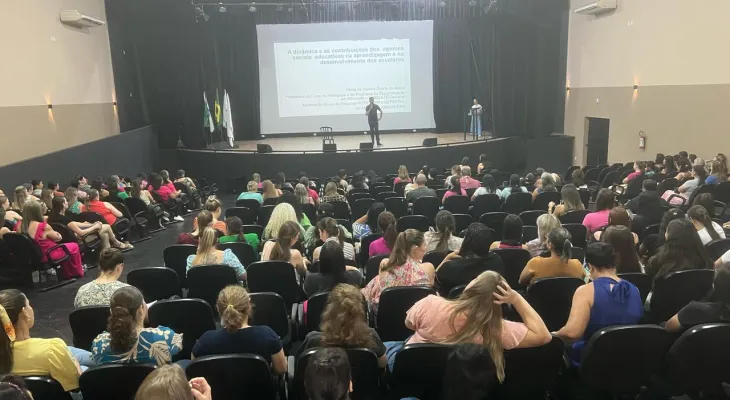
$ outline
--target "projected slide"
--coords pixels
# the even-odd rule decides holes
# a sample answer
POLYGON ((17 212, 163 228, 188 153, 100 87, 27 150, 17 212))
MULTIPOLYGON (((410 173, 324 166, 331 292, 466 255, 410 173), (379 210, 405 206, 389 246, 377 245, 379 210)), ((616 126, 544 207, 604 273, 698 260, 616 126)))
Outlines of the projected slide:
POLYGON ((363 22, 293 25, 257 25, 259 56, 260 92, 260 114, 262 135, 318 132, 320 126, 330 126, 337 132, 369 130, 365 110, 369 97, 374 97, 384 114, 380 124, 381 131, 433 128, 432 45, 433 36, 432 21, 402 21, 398 22, 363 22))

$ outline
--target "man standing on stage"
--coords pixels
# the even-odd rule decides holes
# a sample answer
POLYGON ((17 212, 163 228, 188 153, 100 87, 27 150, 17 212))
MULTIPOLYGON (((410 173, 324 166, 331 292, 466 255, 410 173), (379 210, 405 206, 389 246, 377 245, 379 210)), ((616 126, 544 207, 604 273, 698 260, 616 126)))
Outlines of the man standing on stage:
POLYGON ((377 138, 377 145, 382 146, 379 136, 378 124, 383 114, 382 109, 378 105, 374 103, 374 97, 369 97, 369 103, 366 107, 366 112, 370 129, 371 140, 374 145, 377 138), (380 114, 377 113, 380 112, 380 114))

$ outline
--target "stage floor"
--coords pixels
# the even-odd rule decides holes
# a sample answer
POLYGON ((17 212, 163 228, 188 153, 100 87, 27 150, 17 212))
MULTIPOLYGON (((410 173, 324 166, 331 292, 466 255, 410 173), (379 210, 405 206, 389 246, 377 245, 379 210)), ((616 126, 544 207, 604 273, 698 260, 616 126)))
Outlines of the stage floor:
MULTIPOLYGON (((260 140, 238 141, 234 142, 240 147, 236 149, 225 149, 231 151, 256 151, 257 144, 269 144, 275 152, 282 151, 292 152, 315 151, 322 151, 322 140, 320 136, 311 136, 307 137, 287 137, 269 138, 260 140)), ((421 132, 419 133, 398 133, 380 134, 382 146, 374 148, 384 150, 396 148, 422 146, 423 139, 434 137, 438 139, 438 144, 454 144, 464 142, 464 132, 454 133, 437 133, 421 132)), ((338 151, 349 150, 358 150, 360 142, 370 142, 370 135, 352 135, 334 136, 338 151)), ((471 136, 467 136, 467 142, 472 142, 471 136)))

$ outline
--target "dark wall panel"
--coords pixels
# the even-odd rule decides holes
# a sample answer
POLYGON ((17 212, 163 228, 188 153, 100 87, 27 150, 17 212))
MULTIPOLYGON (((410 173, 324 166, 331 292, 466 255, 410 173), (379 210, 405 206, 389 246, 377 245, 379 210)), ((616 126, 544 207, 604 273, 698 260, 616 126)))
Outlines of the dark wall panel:
POLYGON ((526 147, 526 158, 527 162, 526 167, 528 171, 532 171, 539 166, 547 171, 558 173, 562 176, 573 163, 573 155, 574 137, 560 134, 554 134, 549 137, 529 140, 526 147))

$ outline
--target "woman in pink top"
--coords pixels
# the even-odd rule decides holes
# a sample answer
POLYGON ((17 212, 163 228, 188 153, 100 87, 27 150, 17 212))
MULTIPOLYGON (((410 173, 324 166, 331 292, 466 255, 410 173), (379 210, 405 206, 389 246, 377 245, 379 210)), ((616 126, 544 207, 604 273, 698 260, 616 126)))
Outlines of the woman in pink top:
POLYGON ((443 204, 447 198, 455 195, 459 195, 466 196, 467 194, 465 190, 461 186, 460 179, 453 175, 450 179, 450 188, 444 195, 442 199, 443 204))
POLYGON ((597 196, 595 205, 596 211, 585 216, 582 223, 587 229, 590 236, 592 234, 608 224, 609 214, 610 210, 614 207, 615 201, 615 197, 613 191, 607 188, 605 188, 600 190, 597 196))
POLYGON ((399 183, 402 182, 411 182, 411 181, 407 167, 404 165, 400 165, 398 171, 398 175, 394 180, 394 185, 399 183))
POLYGON ((388 259, 383 260, 380 266, 380 272, 362 291, 373 313, 377 314, 380 296, 383 290, 389 287, 402 286, 433 286, 435 270, 431 263, 420 263, 426 251, 426 244, 423 233, 414 229, 408 229, 398 235, 393 251, 388 259))
MULTIPOLYGON (((500 383, 504 378, 504 350, 542 346, 552 340, 552 336, 539 315, 519 293, 511 289, 507 283, 496 271, 485 271, 472 280, 458 299, 450 300, 431 295, 419 301, 407 312, 405 326, 416 332, 405 343, 441 343, 448 344, 471 343, 481 344, 488 350, 495 365, 500 383), (501 304, 512 304, 525 323, 503 320, 501 304)), ((385 342, 389 369, 392 370, 396 353, 403 347, 404 342, 385 342)))
POLYGON ((370 257, 380 254, 390 254, 395 244, 398 233, 396 229, 396 220, 393 214, 390 212, 385 211, 380 213, 378 217, 377 223, 379 230, 383 233, 382 237, 372 242, 371 243, 368 249, 368 253, 370 257))

